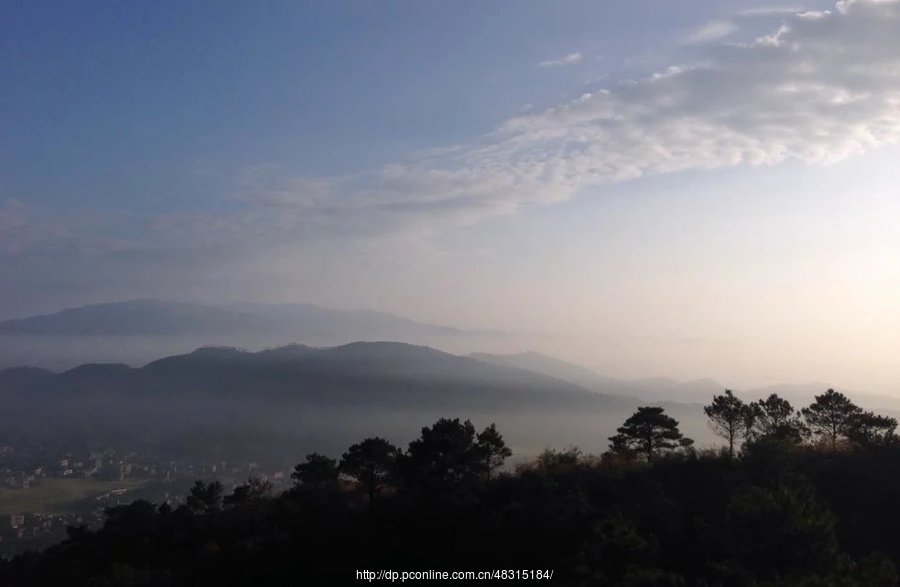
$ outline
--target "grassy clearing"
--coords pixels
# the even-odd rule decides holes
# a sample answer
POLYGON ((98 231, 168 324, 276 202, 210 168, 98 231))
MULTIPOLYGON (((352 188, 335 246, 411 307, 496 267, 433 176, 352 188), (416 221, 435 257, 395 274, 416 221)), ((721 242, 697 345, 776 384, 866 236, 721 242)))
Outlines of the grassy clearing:
POLYGON ((44 478, 40 484, 27 489, 0 489, 0 515, 7 515, 17 513, 50 513, 55 514, 71 512, 78 501, 103 494, 115 489, 125 488, 131 490, 141 487, 147 481, 134 479, 128 479, 121 481, 104 481, 88 479, 44 478))

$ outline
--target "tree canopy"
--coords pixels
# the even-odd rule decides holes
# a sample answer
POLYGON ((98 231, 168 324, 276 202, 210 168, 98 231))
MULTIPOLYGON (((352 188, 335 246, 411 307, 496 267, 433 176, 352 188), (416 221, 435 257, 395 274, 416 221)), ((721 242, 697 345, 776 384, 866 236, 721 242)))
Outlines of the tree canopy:
POLYGON ((340 471, 356 479, 365 490, 370 501, 374 498, 380 486, 390 480, 396 472, 401 451, 395 446, 383 438, 377 437, 372 437, 350 447, 342 456, 339 467, 340 471))
MULTIPOLYGON (((574 447, 561 451, 548 449, 530 466, 519 467, 514 474, 487 477, 481 447, 500 433, 477 434, 470 422, 447 418, 425 428, 402 459, 405 467, 423 467, 429 479, 451 480, 423 496, 420 477, 413 474, 385 478, 394 488, 371 503, 351 491, 333 491, 338 470, 334 459, 313 452, 294 470, 298 488, 273 496, 264 481, 251 478, 223 500, 221 483, 197 481, 183 505, 156 505, 142 500, 108 509, 102 528, 71 527, 67 541, 46 550, 0 561, 0 582, 4 587, 74 585, 156 585, 174 587, 193 585, 289 585, 301 580, 313 584, 339 584, 359 579, 358 569, 374 568, 401 555, 425 568, 489 568, 499 560, 514 569, 552 569, 554 585, 694 585, 887 587, 897 585, 900 541, 891 511, 900 489, 900 444, 890 441, 893 421, 861 411, 848 431, 854 449, 825 454, 811 446, 777 442, 749 443, 738 459, 710 452, 683 458, 656 458, 685 445, 684 436, 676 437, 677 423, 655 407, 635 412, 625 432, 650 431, 658 441, 649 466, 596 461, 574 447), (857 427, 867 442, 854 441, 857 427)), ((344 475, 364 473, 349 464, 359 455, 390 455, 391 444, 373 436, 345 451, 344 475)), ((624 449, 638 453, 642 446, 636 434, 634 448, 624 449)))
POLYGON ((751 439, 756 441, 770 439, 798 444, 804 441, 810 434, 809 428, 802 419, 800 414, 796 412, 790 402, 772 392, 766 399, 761 399, 750 404, 753 414, 753 419, 749 435, 751 439))
POLYGON ((825 394, 815 396, 815 402, 802 410, 803 417, 814 434, 828 444, 832 451, 836 449, 839 440, 846 438, 851 429, 852 423, 862 410, 841 393, 828 389, 825 394))
POLYGON ((491 472, 500 466, 511 453, 493 423, 477 435, 474 425, 468 420, 442 418, 430 427, 424 427, 419 438, 411 442, 402 463, 409 483, 421 489, 434 489, 443 486, 455 486, 467 484, 480 477, 489 477, 491 472))
POLYGON ((310 453, 305 458, 305 462, 298 464, 291 475, 297 485, 309 488, 324 488, 336 484, 339 476, 339 471, 337 465, 337 461, 324 455, 317 453, 310 453))
POLYGON ((639 455, 649 462, 656 456, 691 444, 693 441, 684 437, 679 430, 678 421, 664 413, 664 409, 660 407, 639 407, 636 413, 629 417, 622 426, 617 429, 617 434, 610 438, 610 447, 613 452, 639 455))
POLYGON ((846 430, 847 437, 853 442, 862 446, 885 446, 892 443, 896 440, 895 433, 898 424, 895 418, 878 415, 868 411, 860 411, 852 416, 846 430))
POLYGON ((746 437, 751 429, 755 413, 753 409, 735 396, 732 391, 726 389, 724 395, 714 396, 711 404, 704 407, 704 412, 708 417, 713 431, 727 441, 729 457, 733 459, 735 443, 746 437))
POLYGON ((512 455, 512 451, 507 447, 501 434, 497 429, 495 424, 491 423, 490 425, 477 435, 477 444, 482 462, 482 466, 488 478, 490 479, 494 471, 500 468, 508 458, 512 455))

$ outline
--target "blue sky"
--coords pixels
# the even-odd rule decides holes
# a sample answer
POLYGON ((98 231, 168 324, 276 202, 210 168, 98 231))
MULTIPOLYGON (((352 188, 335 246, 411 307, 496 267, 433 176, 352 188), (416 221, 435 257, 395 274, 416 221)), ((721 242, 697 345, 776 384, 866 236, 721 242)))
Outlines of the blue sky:
POLYGON ((668 64, 673 52, 689 53, 682 41, 695 29, 752 4, 631 0, 607 2, 327 2, 217 3, 214 9, 205 3, 9 2, 0 16, 4 121, 2 171, 4 191, 16 198, 42 204, 91 205, 141 210, 222 206, 222 193, 246 166, 273 166, 297 175, 327 175, 361 170, 399 160, 415 150, 471 141, 529 105, 537 109, 562 103, 613 79, 647 74, 668 64), (534 67, 538 63, 578 53, 581 59, 567 67, 534 67))
POLYGON ((897 213, 899 179, 894 171, 900 128, 900 4, 891 0, 800 0, 796 2, 619 0, 602 2, 166 2, 138 3, 4 2, 0 18, 0 319, 86 303, 150 297, 209 301, 308 301, 343 307, 377 308, 439 323, 548 333, 548 340, 528 343, 622 376, 667 374, 761 383, 819 377, 882 390, 894 385, 888 350, 897 346, 898 240, 887 220, 897 213))

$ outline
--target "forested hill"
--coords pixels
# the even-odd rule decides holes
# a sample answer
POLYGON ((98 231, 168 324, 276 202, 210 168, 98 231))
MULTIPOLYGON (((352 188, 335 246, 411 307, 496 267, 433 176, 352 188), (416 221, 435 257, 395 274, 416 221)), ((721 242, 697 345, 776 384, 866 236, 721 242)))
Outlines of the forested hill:
POLYGON ((227 347, 205 347, 188 354, 163 358, 137 369, 120 364, 85 364, 58 374, 38 369, 16 368, 0 371, 0 395, 36 398, 48 393, 58 399, 85 394, 112 393, 130 395, 151 394, 155 397, 186 397, 192 394, 211 394, 222 397, 247 396, 263 399, 339 403, 344 406, 363 405, 422 407, 436 406, 529 408, 549 405, 622 403, 622 399, 596 393, 574 384, 537 373, 494 365, 420 346, 388 342, 361 342, 330 348, 317 348, 293 344, 254 353, 227 347))
MULTIPOLYGON (((378 437, 365 438, 337 457, 312 452, 293 469, 294 487, 277 496, 264 478, 226 489, 217 481, 198 480, 185 499, 172 504, 141 501, 109 509, 103 529, 70 528, 68 540, 43 552, 0 562, 0 583, 12 587, 75 586, 263 586, 351 584, 385 575, 399 583, 417 584, 422 571, 471 572, 493 580, 569 586, 634 587, 734 586, 747 587, 894 587, 900 558, 896 497, 900 490, 900 449, 891 435, 867 441, 850 433, 837 444, 815 442, 828 428, 820 427, 810 442, 779 432, 763 433, 770 422, 764 417, 739 453, 697 452, 689 448, 659 448, 650 461, 622 444, 596 459, 576 450, 548 450, 513 473, 496 474, 498 466, 509 456, 500 431, 492 426, 480 431, 467 421, 442 419, 427 427, 404 450, 378 437)), ((657 411, 645 412, 664 426, 652 426, 655 439, 669 438, 678 428, 657 411)))
POLYGON ((536 451, 566 432, 574 433, 566 441, 581 443, 611 426, 636 405, 636 400, 596 393, 569 382, 515 368, 498 366, 420 346, 399 343, 377 342, 322 348, 292 345, 252 353, 233 348, 207 347, 182 355, 166 357, 136 369, 122 364, 87 364, 59 373, 33 368, 14 368, 0 372, 0 409, 6 419, 3 435, 33 440, 53 436, 130 446, 139 438, 142 444, 136 448, 151 448, 170 439, 205 434, 219 439, 192 443, 191 451, 223 443, 233 445, 232 439, 248 433, 268 440, 248 458, 259 459, 293 450, 338 445, 369 430, 396 439, 413 432, 417 421, 451 411, 472 418, 494 419, 505 422, 518 450, 536 451))

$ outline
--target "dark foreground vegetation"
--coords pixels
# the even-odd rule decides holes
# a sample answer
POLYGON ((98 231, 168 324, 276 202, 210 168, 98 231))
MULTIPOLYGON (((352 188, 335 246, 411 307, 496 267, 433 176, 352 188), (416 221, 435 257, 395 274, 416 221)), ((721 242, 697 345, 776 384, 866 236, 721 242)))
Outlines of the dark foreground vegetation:
POLYGON ((705 409, 712 425, 728 443, 723 451, 697 452, 661 408, 640 408, 611 438, 610 451, 599 457, 584 456, 577 449, 547 450, 532 463, 500 472, 510 453, 494 426, 478 432, 469 422, 443 419, 431 425, 403 451, 380 438, 369 438, 349 448, 339 461, 312 453, 294 470, 294 488, 274 497, 269 483, 255 478, 226 496, 220 483, 197 482, 183 506, 138 502, 110 509, 104 528, 94 531, 71 527, 68 540, 45 551, 0 562, 0 585, 323 585, 356 581, 357 569, 438 570, 554 569, 552 584, 638 586, 896 586, 900 561, 900 447, 894 437, 895 420, 862 411, 840 394, 829 391, 799 413, 777 395, 746 405, 727 391, 705 409))

